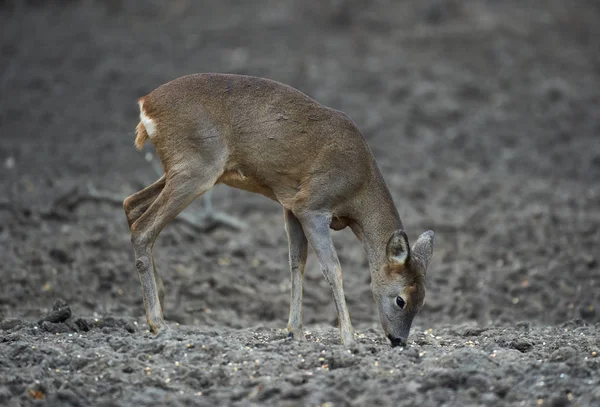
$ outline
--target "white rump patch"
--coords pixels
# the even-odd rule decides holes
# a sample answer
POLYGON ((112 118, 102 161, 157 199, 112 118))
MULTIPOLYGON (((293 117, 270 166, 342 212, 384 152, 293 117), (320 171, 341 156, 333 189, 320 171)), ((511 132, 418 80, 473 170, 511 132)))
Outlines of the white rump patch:
POLYGON ((145 114, 143 107, 143 102, 139 101, 140 111, 140 119, 145 128, 148 135, 151 138, 155 135, 156 131, 156 125, 153 119, 152 119, 145 114))

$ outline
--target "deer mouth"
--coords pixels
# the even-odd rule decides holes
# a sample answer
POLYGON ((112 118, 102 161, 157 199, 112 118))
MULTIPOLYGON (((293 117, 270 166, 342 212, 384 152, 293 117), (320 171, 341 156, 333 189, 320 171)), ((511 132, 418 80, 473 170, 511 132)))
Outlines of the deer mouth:
POLYGON ((404 347, 406 345, 407 341, 405 338, 398 338, 391 336, 393 335, 388 334, 387 336, 391 343, 392 348, 400 346, 404 347))

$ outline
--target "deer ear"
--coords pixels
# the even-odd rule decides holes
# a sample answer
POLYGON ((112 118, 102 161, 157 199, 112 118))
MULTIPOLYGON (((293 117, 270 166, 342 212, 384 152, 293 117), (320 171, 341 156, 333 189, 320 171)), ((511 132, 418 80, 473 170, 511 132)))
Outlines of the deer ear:
POLYGON ((410 257, 410 247, 408 242, 408 238, 406 234, 403 230, 396 230, 392 235, 387 244, 386 252, 387 254, 388 262, 392 264, 405 264, 410 257))
POLYGON ((434 232, 430 230, 421 234, 413 246, 412 251, 412 256, 411 261, 415 262, 422 270, 425 275, 433 254, 434 238, 434 232))

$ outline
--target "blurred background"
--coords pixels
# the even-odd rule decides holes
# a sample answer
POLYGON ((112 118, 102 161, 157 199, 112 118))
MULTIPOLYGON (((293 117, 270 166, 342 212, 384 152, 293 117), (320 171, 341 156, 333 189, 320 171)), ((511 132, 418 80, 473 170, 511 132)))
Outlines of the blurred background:
MULTIPOLYGON (((344 111, 353 118, 374 151, 412 242, 425 228, 436 231, 435 257, 429 273, 426 305, 414 324, 425 330, 437 324, 473 321, 482 324, 511 324, 522 320, 551 325, 575 318, 599 323, 600 169, 600 3, 592 0, 502 0, 268 0, 248 1, 0 0, 0 317, 40 317, 58 297, 70 302, 74 315, 117 315, 143 318, 142 296, 120 200, 157 179, 150 144, 141 154, 132 146, 138 117, 137 99, 161 84, 182 75, 197 72, 227 72, 263 76, 294 86, 326 105, 344 111)), ((282 209, 264 197, 218 185, 211 198, 215 209, 248 223, 243 230, 220 226, 201 232, 184 223, 171 223, 158 239, 154 250, 167 290, 165 316, 169 322, 240 327, 262 325, 286 327, 290 287, 282 209)), ((346 295, 354 325, 360 328, 378 327, 365 254, 350 230, 333 234, 343 268, 346 295)), ((305 279, 305 326, 337 323, 330 292, 311 253, 305 279)), ((203 212, 201 199, 185 212, 192 215, 203 212)))

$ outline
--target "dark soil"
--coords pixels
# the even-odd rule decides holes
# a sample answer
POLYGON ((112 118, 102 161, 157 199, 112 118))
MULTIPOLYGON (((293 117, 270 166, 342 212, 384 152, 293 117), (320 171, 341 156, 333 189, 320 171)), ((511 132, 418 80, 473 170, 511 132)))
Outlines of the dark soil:
MULTIPOLYGON (((175 1, 11 0, 0 2, 0 264, 0 405, 86 406, 91 405, 213 405, 594 406, 600 405, 600 38, 600 8, 595 1, 534 0, 278 1, 175 1), (148 161, 153 153, 150 145, 141 155, 132 147, 138 112, 136 100, 160 84, 184 74, 210 71, 231 72, 270 77, 298 88, 325 104, 344 111, 354 119, 373 149, 412 241, 427 228, 437 232, 425 306, 417 318, 407 348, 391 348, 382 334, 371 295, 365 253, 349 230, 333 235, 344 270, 344 285, 359 345, 349 350, 340 345, 333 300, 314 258, 309 256, 305 286, 305 326, 308 342, 285 341, 290 289, 286 241, 280 208, 263 197, 219 186, 213 192, 214 207, 249 223, 242 232, 221 226, 202 233, 176 221, 164 230, 154 249, 167 289, 165 315, 174 335, 158 339, 148 334, 126 221, 120 204, 89 198, 89 187, 123 198, 158 178, 148 161)), ((188 209, 189 214, 202 212, 201 201, 188 209)))

